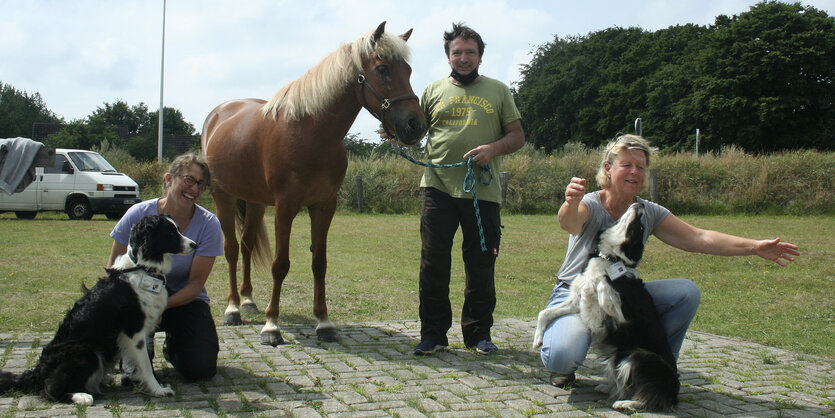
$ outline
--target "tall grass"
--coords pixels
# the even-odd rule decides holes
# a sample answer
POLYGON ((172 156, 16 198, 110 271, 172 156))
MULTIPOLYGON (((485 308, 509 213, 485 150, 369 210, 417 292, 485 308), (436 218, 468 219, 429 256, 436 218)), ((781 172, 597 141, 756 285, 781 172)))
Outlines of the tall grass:
POLYGON ((765 156, 754 156, 746 154, 735 148, 725 148, 719 155, 709 154, 697 158, 692 153, 664 156, 657 162, 659 202, 675 212, 707 214, 743 213, 748 214, 785 214, 800 215, 812 213, 832 213, 835 208, 835 189, 831 186, 835 180, 835 154, 810 151, 794 151, 765 156))
MULTIPOLYGON (((752 155, 734 147, 725 147, 720 152, 707 154, 681 153, 662 154, 653 159, 652 167, 657 173, 657 201, 677 214, 716 215, 740 214, 802 215, 835 213, 835 158, 833 152, 795 151, 764 155, 752 155)), ((556 212, 563 200, 564 188, 572 176, 587 178, 590 190, 597 190, 594 177, 600 162, 600 150, 587 148, 579 144, 568 144, 558 153, 548 154, 528 146, 504 158, 502 166, 508 177, 503 212, 518 214, 547 214, 556 212)), ((339 192, 338 210, 342 212, 358 212, 357 176, 361 176, 364 212, 385 214, 406 213, 414 214, 420 210, 419 182, 424 169, 392 154, 360 158, 350 158, 345 180, 339 192)), ((139 162, 112 158, 107 153, 108 160, 139 183, 144 199, 161 194, 161 179, 169 163, 139 162)), ((201 203, 213 207, 207 193, 201 203)), ((648 178, 643 196, 650 199, 648 178)), ((499 181, 500 173, 494 173, 494 181, 499 181)))

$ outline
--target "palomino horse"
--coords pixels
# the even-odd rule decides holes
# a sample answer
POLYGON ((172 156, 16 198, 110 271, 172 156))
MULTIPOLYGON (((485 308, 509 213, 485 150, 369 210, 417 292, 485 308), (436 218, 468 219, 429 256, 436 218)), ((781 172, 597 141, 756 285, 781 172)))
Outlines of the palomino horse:
POLYGON ((281 288, 290 266, 288 249, 292 222, 302 207, 308 207, 311 224, 312 269, 314 280, 314 314, 318 321, 316 329, 319 340, 333 341, 338 338, 336 327, 328 318, 325 288, 327 235, 337 204, 337 196, 347 168, 347 157, 343 139, 363 106, 379 119, 388 134, 409 146, 419 142, 427 128, 426 120, 410 84, 411 67, 406 62, 409 52, 406 42, 412 31, 396 36, 384 32, 385 21, 373 31, 351 43, 343 45, 298 79, 286 85, 269 101, 250 99, 228 101, 215 108, 206 118, 202 135, 202 148, 212 172, 211 188, 224 237, 224 251, 228 263, 229 283, 228 306, 224 317, 227 324, 241 324, 240 308, 257 311, 252 296, 250 264, 253 258, 270 261, 269 244, 263 219, 266 205, 274 205, 276 248, 271 268, 273 288, 261 334, 261 343, 275 346, 283 342, 278 323, 281 288), (240 292, 244 299, 243 307, 237 289, 237 265, 239 248, 242 256, 242 280, 240 292), (236 219, 241 230, 241 248, 236 238, 236 219))

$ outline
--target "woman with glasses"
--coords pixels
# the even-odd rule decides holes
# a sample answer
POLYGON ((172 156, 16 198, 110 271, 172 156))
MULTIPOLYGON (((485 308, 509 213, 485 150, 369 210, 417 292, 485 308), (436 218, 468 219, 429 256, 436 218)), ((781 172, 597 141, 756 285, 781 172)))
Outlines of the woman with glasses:
MULTIPOLYGON (((598 234, 619 219, 632 203, 641 202, 645 208, 644 225, 644 243, 651 234, 666 244, 685 251, 728 256, 754 255, 773 261, 782 266, 799 254, 796 245, 780 242, 779 238, 768 240, 757 240, 739 237, 694 227, 685 222, 660 205, 640 198, 653 149, 643 137, 632 135, 623 135, 607 145, 595 179, 602 190, 586 194, 586 179, 572 178, 565 191, 565 200, 558 213, 559 226, 570 234, 565 259, 557 274, 558 280, 547 306, 555 306, 568 298, 571 281, 582 273, 597 242, 598 234)), ((575 382, 575 371, 584 361, 591 341, 589 332, 577 315, 568 315, 557 319, 546 328, 540 353, 543 364, 551 371, 550 383, 563 388, 575 382)), ((700 301, 700 291, 692 281, 685 279, 666 279, 646 282, 646 287, 652 298, 666 332, 671 350, 677 360, 688 326, 694 317, 700 301)))
MULTIPOLYGON (((184 235, 197 243, 197 250, 189 255, 174 255, 173 268, 166 278, 166 285, 169 295, 167 308, 163 314, 158 329, 166 334, 163 352, 165 357, 186 380, 193 381, 211 379, 216 373, 216 362, 219 349, 217 333, 210 310, 205 284, 217 257, 223 254, 223 245, 220 224, 216 216, 196 203, 210 182, 210 172, 204 158, 194 153, 186 153, 175 158, 163 178, 163 196, 132 205, 109 234, 114 240, 107 266, 111 266, 117 257, 127 251, 131 227, 145 216, 163 214, 170 216, 177 224, 184 235)), ((130 384, 130 371, 126 369, 123 384, 130 384)), ((149 339, 149 355, 153 360, 153 340, 149 339)))

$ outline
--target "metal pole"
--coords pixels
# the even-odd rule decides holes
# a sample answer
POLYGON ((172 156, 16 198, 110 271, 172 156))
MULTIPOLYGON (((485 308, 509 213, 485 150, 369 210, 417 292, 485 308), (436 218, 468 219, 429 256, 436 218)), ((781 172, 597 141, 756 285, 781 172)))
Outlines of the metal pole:
POLYGON ((700 134, 700 130, 698 127, 696 130, 696 140, 695 142, 696 146, 695 148, 696 154, 697 159, 699 155, 699 150, 700 134))
POLYGON ((355 179, 356 183, 356 190, 358 206, 358 210, 361 214, 364 209, 363 183, 361 175, 357 175, 355 179))
POLYGON ((165 24, 166 4, 167 0, 163 0, 162 44, 161 61, 160 95, 160 101, 158 119, 158 162, 162 163, 163 137, 163 118, 164 108, 163 104, 164 90, 164 66, 165 24))
POLYGON ((641 118, 636 118, 635 123, 635 131, 636 135, 641 136, 642 136, 642 129, 641 118))
POLYGON ((501 197, 501 207, 505 206, 506 202, 507 184, 508 182, 509 172, 502 171, 500 174, 501 197))
POLYGON ((657 168, 650 168, 650 193, 651 201, 658 202, 658 198, 657 175, 657 168))

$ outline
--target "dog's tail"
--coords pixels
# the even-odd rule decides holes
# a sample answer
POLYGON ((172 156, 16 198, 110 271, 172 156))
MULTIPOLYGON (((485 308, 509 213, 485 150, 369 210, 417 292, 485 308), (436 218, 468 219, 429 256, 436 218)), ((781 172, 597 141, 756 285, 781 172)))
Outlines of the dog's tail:
POLYGON ((37 377, 34 368, 18 375, 14 373, 4 371, 0 371, 0 394, 4 394, 10 391, 15 390, 30 394, 39 392, 39 388, 37 382, 37 377))
POLYGON ((619 399, 631 399, 649 410, 664 411, 669 411, 677 405, 680 386, 676 366, 670 364, 657 354, 643 349, 635 349, 618 363, 616 379, 619 399))

